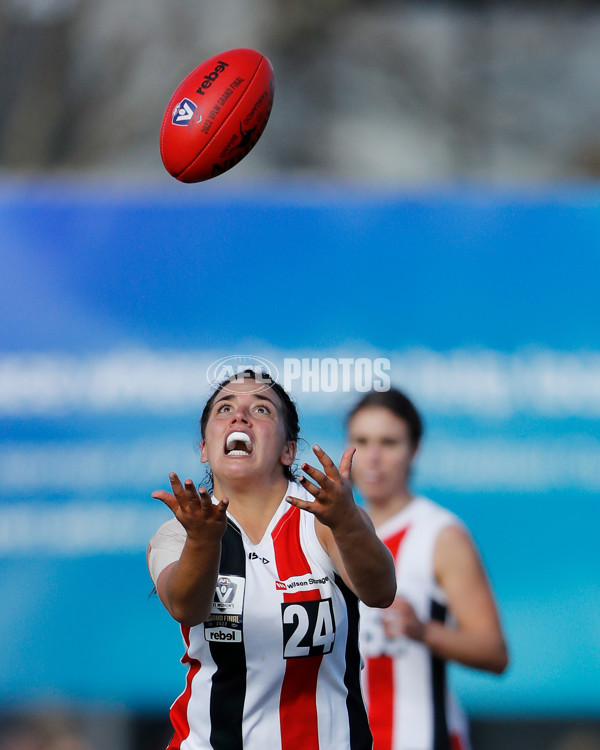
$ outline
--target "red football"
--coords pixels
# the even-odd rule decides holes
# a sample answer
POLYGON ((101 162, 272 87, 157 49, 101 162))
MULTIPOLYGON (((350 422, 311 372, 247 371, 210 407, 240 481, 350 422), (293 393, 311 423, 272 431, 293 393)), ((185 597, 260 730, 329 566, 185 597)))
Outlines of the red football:
POLYGON ((185 78, 173 94, 163 117, 160 136, 160 152, 164 166, 172 176, 183 182, 192 183, 216 177, 239 163, 256 144, 266 125, 271 111, 274 93, 274 79, 272 67, 268 59, 256 50, 240 48, 221 53, 202 63, 185 78))

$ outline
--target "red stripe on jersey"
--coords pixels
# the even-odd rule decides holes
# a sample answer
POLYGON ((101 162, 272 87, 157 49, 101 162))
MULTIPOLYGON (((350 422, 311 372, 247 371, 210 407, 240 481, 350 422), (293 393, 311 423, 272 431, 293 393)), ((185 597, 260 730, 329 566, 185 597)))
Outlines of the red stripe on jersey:
POLYGON ((451 734, 450 739, 451 746, 451 750, 466 750, 466 748, 459 736, 455 734, 451 734))
POLYGON ((307 656, 309 657, 287 659, 280 700, 281 744, 282 750, 319 750, 316 696, 317 678, 323 656, 307 656))
POLYGON ((394 684, 393 661, 388 655, 382 655, 375 657, 366 658, 366 670, 369 722, 374 739, 373 750, 391 750, 392 746, 394 706, 394 684))
MULTIPOLYGON (((191 695, 191 688, 193 679, 201 667, 199 660, 191 659, 186 651, 181 661, 185 663, 189 664, 188 672, 186 678, 186 686, 182 694, 176 699, 171 708, 169 715, 174 731, 174 735, 168 746, 167 750, 179 750, 182 742, 189 736, 190 730, 188 718, 188 706, 191 695)), ((189 627, 181 626, 182 634, 187 648, 189 648, 189 627)))
POLYGON ((389 537, 383 539, 383 541, 390 551, 394 559, 396 559, 398 554, 399 548, 402 541, 410 526, 407 526, 389 537))
MULTIPOLYGON (((393 741, 394 717, 394 697, 397 687, 394 683, 393 659, 386 655, 366 658, 366 673, 369 721, 374 739, 374 750, 391 750, 393 741)), ((402 541, 410 527, 407 526, 383 540, 396 562, 402 541)))
POLYGON ((272 532, 277 567, 279 578, 283 581, 290 577, 295 576, 309 574, 311 570, 300 543, 300 509, 292 506, 281 518, 272 532))
MULTIPOLYGON (((316 693, 318 674, 322 659, 321 655, 287 659, 280 698, 280 708, 281 744, 282 750, 319 750, 316 693)), ((301 546, 300 537, 300 509, 292 506, 281 518, 272 533, 278 577, 282 582, 291 577, 306 575, 312 572, 301 546)), ((284 593, 284 602, 320 599, 320 591, 316 589, 284 593)))

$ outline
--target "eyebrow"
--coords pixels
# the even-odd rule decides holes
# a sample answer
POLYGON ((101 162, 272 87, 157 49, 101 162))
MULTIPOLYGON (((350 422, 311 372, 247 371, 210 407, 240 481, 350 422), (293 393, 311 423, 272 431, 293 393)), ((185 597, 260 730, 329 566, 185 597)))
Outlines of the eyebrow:
MULTIPOLYGON (((238 394, 228 393, 219 398, 215 400, 213 406, 215 406, 223 401, 227 401, 232 400, 236 398, 238 394)), ((254 398, 260 400, 269 402, 277 411, 277 406, 273 400, 267 397, 257 393, 258 394, 254 394, 254 398)))

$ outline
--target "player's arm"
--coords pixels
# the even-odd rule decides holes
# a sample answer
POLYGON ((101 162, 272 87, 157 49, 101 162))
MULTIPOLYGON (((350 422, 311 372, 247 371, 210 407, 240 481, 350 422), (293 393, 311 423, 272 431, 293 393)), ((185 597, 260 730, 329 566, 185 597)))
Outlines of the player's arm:
POLYGON ((433 653, 445 659, 456 661, 467 666, 501 674, 508 666, 508 653, 491 587, 479 555, 467 530, 456 526, 448 526, 439 533, 434 552, 434 570, 437 580, 447 596, 448 606, 456 622, 456 627, 449 627, 433 620, 424 625, 422 640, 433 653))
POLYGON ((170 474, 172 493, 160 490, 153 493, 153 497, 161 500, 171 509, 186 531, 186 540, 178 560, 167 565, 160 573, 156 581, 157 594, 173 618, 182 624, 190 627, 206 620, 211 611, 220 562, 221 540, 226 527, 226 517, 227 499, 215 505, 207 491, 203 489, 198 493, 190 479, 183 486, 175 474, 170 474))
POLYGON ((318 529, 319 538, 345 583, 367 606, 382 608, 388 607, 392 602, 396 592, 395 570, 392 557, 388 549, 377 536, 371 520, 363 509, 357 507, 357 517, 351 521, 346 528, 334 531, 319 524, 318 529))
POLYGON ((396 590, 395 568, 392 556, 387 548, 376 535, 372 522, 364 511, 355 504, 349 477, 354 447, 345 451, 340 462, 339 471, 329 456, 317 445, 313 449, 323 468, 322 472, 306 463, 301 467, 314 481, 301 477, 300 482, 314 498, 312 502, 294 498, 287 498, 291 503, 315 515, 317 520, 316 529, 320 541, 345 583, 367 606, 386 607, 392 603, 396 590))

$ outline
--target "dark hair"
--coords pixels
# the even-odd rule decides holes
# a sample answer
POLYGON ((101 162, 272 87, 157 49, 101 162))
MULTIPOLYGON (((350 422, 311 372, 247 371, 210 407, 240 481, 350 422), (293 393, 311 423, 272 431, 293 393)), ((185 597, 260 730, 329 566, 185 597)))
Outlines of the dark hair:
POLYGON ((408 424, 412 447, 417 448, 422 438, 424 429, 422 419, 414 404, 404 393, 397 389, 392 388, 387 391, 373 391, 367 394, 355 405, 346 418, 346 426, 348 426, 351 420, 360 410, 370 407, 384 407, 408 424))
MULTIPOLYGON (((205 405, 200 420, 201 439, 204 439, 207 424, 213 404, 218 394, 231 383, 253 380, 262 387, 270 389, 280 398, 282 406, 282 413, 286 440, 297 442, 300 430, 298 413, 295 404, 283 387, 272 378, 268 372, 264 371, 257 372, 249 368, 242 372, 228 377, 221 381, 205 405)), ((294 481, 294 475, 291 466, 284 466, 284 475, 289 481, 294 481)))

